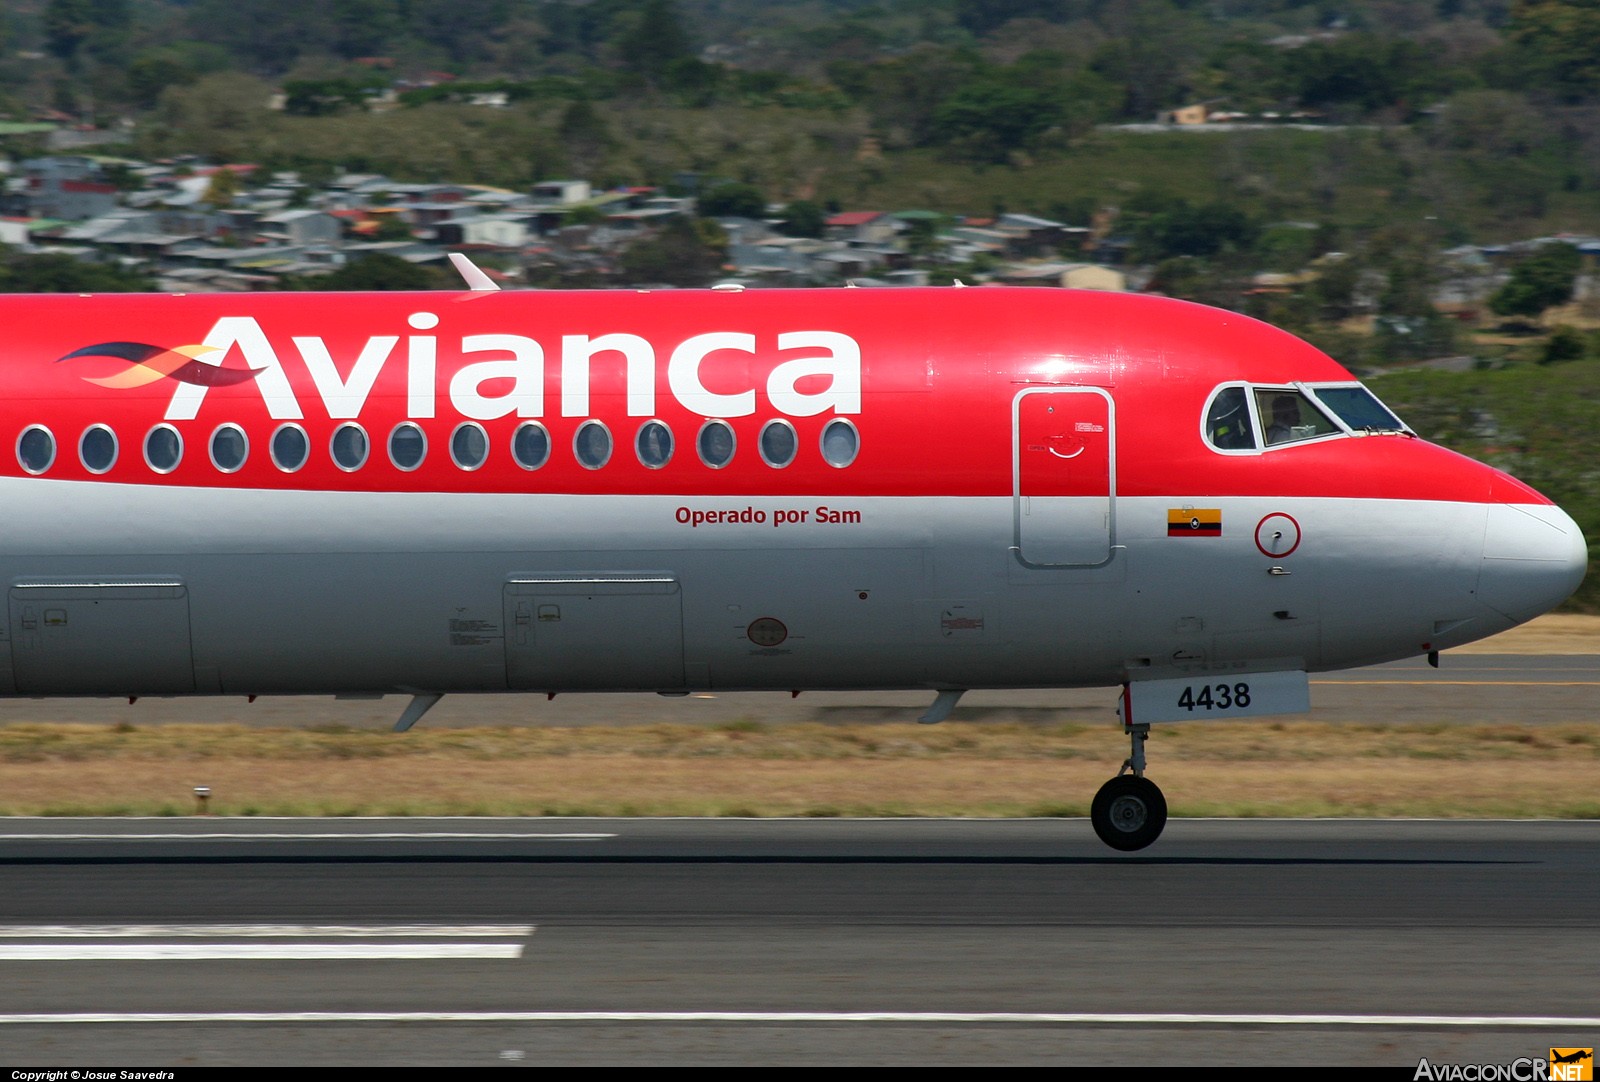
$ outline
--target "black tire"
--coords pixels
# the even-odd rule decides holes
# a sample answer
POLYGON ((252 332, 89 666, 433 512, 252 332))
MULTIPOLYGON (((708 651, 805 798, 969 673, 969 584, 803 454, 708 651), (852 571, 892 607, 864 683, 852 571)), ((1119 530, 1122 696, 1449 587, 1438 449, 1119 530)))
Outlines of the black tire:
POLYGON ((1151 845, 1162 834, 1167 818, 1167 807, 1164 797, 1158 787, 1147 779, 1130 775, 1121 775, 1111 779, 1097 792, 1091 807, 1091 822, 1098 837, 1109 846, 1120 851, 1136 851, 1151 845))

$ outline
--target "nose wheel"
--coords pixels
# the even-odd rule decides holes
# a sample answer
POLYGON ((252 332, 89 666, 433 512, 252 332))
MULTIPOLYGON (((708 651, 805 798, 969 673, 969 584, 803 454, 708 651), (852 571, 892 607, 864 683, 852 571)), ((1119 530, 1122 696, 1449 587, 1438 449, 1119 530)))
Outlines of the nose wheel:
POLYGON ((1128 775, 1118 775, 1103 785, 1096 795, 1091 807, 1091 822, 1098 837, 1112 848, 1124 851, 1133 851, 1145 848, 1157 839, 1165 826, 1167 815, 1166 802, 1159 788, 1147 779, 1128 775))
POLYGON ((1167 818, 1167 806, 1163 795, 1158 787, 1143 776, 1144 760, 1143 745, 1148 736, 1148 725, 1129 726, 1133 754, 1123 765, 1123 771, 1102 786, 1092 802, 1090 816, 1092 825, 1099 838, 1110 847, 1122 851, 1136 851, 1151 845, 1162 834, 1167 818))

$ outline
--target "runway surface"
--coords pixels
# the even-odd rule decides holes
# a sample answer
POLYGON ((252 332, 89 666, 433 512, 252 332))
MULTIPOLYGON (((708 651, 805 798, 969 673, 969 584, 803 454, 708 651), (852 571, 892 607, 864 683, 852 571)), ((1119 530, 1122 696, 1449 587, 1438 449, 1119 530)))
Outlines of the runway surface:
POLYGON ((1340 1064, 1503 1063, 1600 1038, 1593 960, 1600 937, 1600 823, 1174 821, 1156 848, 1131 856, 1103 849, 1084 821, 228 820, 0 820, 0 1060, 15 1068, 152 1067, 241 1063, 489 1064, 836 1063, 1340 1064))
MULTIPOLYGON (((1130 857, 1103 849, 1084 821, 180 820, 0 820, 0 1064, 59 1069, 279 1063, 456 1065, 798 1063, 1373 1064, 1505 1063, 1600 1039, 1593 959, 1600 942, 1600 823, 1172 822, 1156 848, 1130 857)), ((1313 721, 1594 723, 1600 654, 1459 654, 1432 670, 1422 660, 1312 677, 1313 721)), ((802 695, 446 697, 424 726, 906 721, 928 705, 926 693, 806 693, 802 695)), ((405 700, 377 701, 308 698, 0 703, 0 720, 389 727, 405 700)), ((1114 691, 972 692, 954 715, 967 720, 1109 721, 1114 691)))
MULTIPOLYGON (((1594 721, 1600 696, 1600 654, 1467 654, 1445 655, 1438 670, 1421 659, 1311 676, 1312 720, 1334 722, 1482 722, 1585 723, 1594 721)), ((447 696, 420 722, 425 727, 631 725, 667 723, 717 725, 747 721, 781 725, 798 722, 853 723, 913 720, 932 703, 932 692, 808 692, 795 699, 782 692, 699 694, 673 698, 647 694, 574 694, 555 697, 522 694, 447 696)), ((219 723, 273 727, 328 725, 386 729, 400 716, 408 698, 397 695, 381 699, 339 700, 323 697, 212 698, 116 700, 0 700, 0 724, 27 722, 110 724, 219 723)), ((952 719, 1053 722, 1076 720, 1098 725, 1114 718, 1117 689, 973 692, 962 699, 952 719)))

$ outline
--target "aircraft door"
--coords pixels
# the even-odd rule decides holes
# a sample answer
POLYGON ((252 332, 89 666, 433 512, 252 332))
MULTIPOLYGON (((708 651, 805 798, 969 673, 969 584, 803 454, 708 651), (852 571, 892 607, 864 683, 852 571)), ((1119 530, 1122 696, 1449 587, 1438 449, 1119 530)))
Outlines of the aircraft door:
POLYGON ((511 689, 559 691, 601 689, 669 690, 685 686, 681 592, 679 583, 668 574, 576 574, 568 576, 516 578, 505 586, 507 673, 511 689))
POLYGON ((9 618, 16 688, 20 694, 82 694, 103 695, 172 694, 196 691, 187 591, 181 581, 154 579, 122 581, 57 581, 13 584, 9 594, 9 618))
POLYGON ((1115 532, 1115 454, 1114 403, 1108 390, 1096 387, 1042 387, 1023 390, 1014 398, 1014 502, 1015 546, 1023 564, 1039 567, 1095 567, 1110 562, 1115 532))

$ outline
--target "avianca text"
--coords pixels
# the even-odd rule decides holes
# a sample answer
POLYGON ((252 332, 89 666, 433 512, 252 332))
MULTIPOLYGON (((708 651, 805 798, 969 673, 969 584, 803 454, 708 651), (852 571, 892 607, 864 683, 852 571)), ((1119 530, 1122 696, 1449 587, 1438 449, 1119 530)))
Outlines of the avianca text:
MULTIPOLYGON (((756 414, 759 391, 775 413, 796 417, 861 413, 862 359, 860 343, 848 335, 830 330, 790 330, 763 341, 751 333, 727 330, 708 331, 668 344, 629 333, 562 334, 558 343, 512 333, 473 333, 452 341, 435 333, 373 334, 350 356, 335 358, 325 338, 314 335, 291 335, 287 348, 251 316, 219 317, 195 353, 208 364, 243 363, 254 373, 246 386, 255 388, 273 419, 303 419, 308 391, 331 420, 359 417, 381 375, 392 363, 404 366, 406 416, 415 420, 435 417, 443 397, 451 412, 471 420, 546 416, 548 379, 559 374, 559 412, 564 417, 591 416, 591 362, 600 357, 622 362, 627 416, 653 417, 661 391, 687 410, 706 417, 733 418, 756 414), (441 348, 454 351, 461 361, 442 379, 441 348), (287 360, 297 356, 299 372, 291 373, 287 360)), ((211 388, 199 382, 178 382, 164 416, 169 420, 194 420, 211 388)), ((439 328, 440 316, 422 310, 406 317, 410 331, 428 332, 439 328)))

